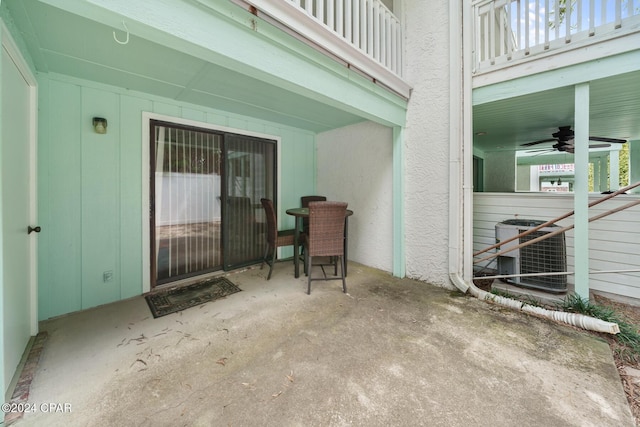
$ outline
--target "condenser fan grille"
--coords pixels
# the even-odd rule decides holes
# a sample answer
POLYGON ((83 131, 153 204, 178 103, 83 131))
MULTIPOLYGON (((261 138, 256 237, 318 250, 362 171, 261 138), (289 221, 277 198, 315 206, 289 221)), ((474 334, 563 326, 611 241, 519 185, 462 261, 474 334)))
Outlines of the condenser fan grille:
MULTIPOLYGON (((520 249, 520 274, 555 272, 562 272, 566 271, 566 260, 565 237, 563 232, 535 243, 525 246, 520 249)), ((530 276, 526 277, 526 282, 532 285, 554 289, 566 289, 567 283, 567 275, 550 275, 548 276, 530 276)), ((548 234, 548 232, 536 231, 520 238, 520 243, 527 242, 543 235, 548 234)), ((520 233, 525 232, 527 229, 520 229, 520 233)))

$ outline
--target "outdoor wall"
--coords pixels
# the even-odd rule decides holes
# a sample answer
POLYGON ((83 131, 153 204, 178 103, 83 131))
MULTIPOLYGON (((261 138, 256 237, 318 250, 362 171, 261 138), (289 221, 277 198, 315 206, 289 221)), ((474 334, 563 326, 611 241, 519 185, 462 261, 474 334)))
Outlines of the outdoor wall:
POLYGON ((484 170, 485 174, 484 179, 484 192, 506 192, 515 191, 516 179, 516 165, 514 152, 495 152, 485 154, 484 170))
POLYGON ((142 136, 142 112, 149 112, 242 130, 267 134, 281 138, 280 163, 280 213, 283 228, 293 227, 294 221, 283 212, 289 206, 299 206, 299 196, 313 192, 315 185, 315 137, 313 133, 193 105, 184 104, 123 89, 57 75, 39 75, 38 211, 42 232, 39 236, 39 318, 43 319, 142 294, 143 252, 148 250, 148 243, 143 240, 143 180, 149 179, 142 176, 143 159, 142 136), (93 116, 107 117, 109 131, 103 135, 93 132, 92 121, 93 116), (103 272, 113 272, 111 281, 103 282, 103 272))
POLYGON ((424 280, 442 286, 449 286, 448 234, 449 220, 449 137, 451 123, 449 117, 450 95, 450 82, 449 6, 449 2, 428 2, 428 6, 423 0, 404 0, 401 19, 404 24, 406 69, 406 78, 413 88, 407 114, 404 154, 405 172, 405 211, 406 273, 408 277, 424 280))
POLYGON ((347 202, 354 214, 349 220, 349 259, 386 271, 391 272, 393 264, 393 245, 392 222, 393 207, 392 200, 392 129, 372 122, 366 122, 318 134, 317 139, 317 194, 324 195, 330 200, 347 202))
MULTIPOLYGON (((516 191, 532 191, 532 181, 531 177, 533 168, 529 167, 529 165, 517 165, 516 168, 516 191)), ((533 183, 537 186, 537 181, 533 183)), ((537 191, 537 189, 533 191, 537 191)))
MULTIPOLYGON (((607 273, 591 274, 589 278, 589 289, 636 299, 640 298, 640 272, 634 271, 640 263, 640 207, 637 205, 589 223, 589 267, 591 271, 607 271, 607 273)), ((495 244, 495 224, 508 219, 531 219, 547 221, 561 216, 574 210, 574 195, 555 193, 474 193, 474 230, 473 251, 478 251, 495 244)), ((640 195, 621 195, 590 208, 589 213, 590 218, 621 207, 637 199, 640 195)), ((565 234, 567 254, 567 271, 575 271, 574 244, 574 230, 568 230, 565 234)), ((575 219, 571 216, 556 223, 562 227, 572 226, 575 219)), ((602 194, 590 194, 589 204, 601 198, 602 194)), ((568 275, 567 280, 571 288, 575 281, 574 275, 568 275)), ((495 269, 494 262, 488 266, 495 269)))

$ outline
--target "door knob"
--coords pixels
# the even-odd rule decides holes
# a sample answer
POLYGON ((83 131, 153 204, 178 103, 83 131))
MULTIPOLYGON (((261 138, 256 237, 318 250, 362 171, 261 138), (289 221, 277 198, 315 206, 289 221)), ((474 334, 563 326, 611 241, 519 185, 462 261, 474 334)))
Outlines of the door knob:
POLYGON ((28 234, 31 234, 33 232, 39 233, 41 231, 41 227, 39 226, 34 227, 30 226, 28 226, 28 234))

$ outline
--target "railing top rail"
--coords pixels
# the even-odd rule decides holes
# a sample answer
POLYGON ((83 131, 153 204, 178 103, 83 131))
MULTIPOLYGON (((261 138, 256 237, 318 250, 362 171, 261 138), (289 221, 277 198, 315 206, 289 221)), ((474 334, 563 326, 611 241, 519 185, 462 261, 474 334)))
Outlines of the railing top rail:
POLYGON ((290 33, 312 46, 316 46, 347 66, 352 70, 406 99, 410 96, 411 87, 404 79, 404 39, 402 26, 398 18, 379 0, 232 0, 246 3, 256 8, 260 13, 270 17, 274 23, 293 31, 290 33))

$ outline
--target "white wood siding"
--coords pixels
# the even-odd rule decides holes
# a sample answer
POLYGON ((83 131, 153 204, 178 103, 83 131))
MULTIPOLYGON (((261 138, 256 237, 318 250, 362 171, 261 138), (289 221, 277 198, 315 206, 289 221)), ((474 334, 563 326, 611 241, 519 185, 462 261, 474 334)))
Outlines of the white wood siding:
MULTIPOLYGON (((473 247, 474 253, 495 243, 495 225, 507 219, 526 219, 551 220, 573 210, 573 195, 529 193, 474 193, 474 238, 473 247)), ((628 270, 640 268, 640 204, 631 208, 589 223, 590 271, 628 270)), ((640 272, 628 272, 626 273, 612 273, 590 274, 589 289, 640 299, 640 272)), ((621 195, 589 208, 589 218, 639 199, 639 195, 621 195)), ((574 272, 574 230, 570 230, 565 233, 567 249, 567 265, 570 272, 574 272)), ((571 216, 557 223, 563 227, 572 225, 574 218, 571 216)), ((598 194, 590 195, 589 202, 593 202, 604 196, 598 194)), ((569 285, 574 283, 574 275, 568 275, 569 285)), ((475 258, 479 259, 495 251, 490 251, 475 258)))

